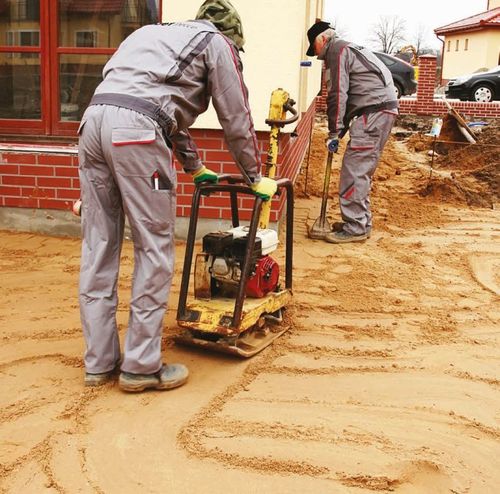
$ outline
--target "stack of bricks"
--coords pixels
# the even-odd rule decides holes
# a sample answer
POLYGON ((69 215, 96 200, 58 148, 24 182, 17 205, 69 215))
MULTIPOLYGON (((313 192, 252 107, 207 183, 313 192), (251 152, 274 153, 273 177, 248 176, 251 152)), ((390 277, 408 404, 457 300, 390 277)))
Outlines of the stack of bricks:
MULTIPOLYGON (((444 115, 447 111, 446 103, 438 97, 435 100, 434 95, 437 83, 436 77, 437 67, 437 61, 435 55, 424 55, 419 58, 419 74, 416 98, 413 97, 409 98, 404 97, 400 99, 400 114, 407 114, 433 116, 444 115)), ((471 118, 496 118, 500 117, 500 104, 498 101, 487 103, 482 103, 452 100, 451 104, 455 110, 471 118)), ((318 111, 326 111, 326 85, 323 83, 321 95, 317 99, 317 107, 318 111)))
MULTIPOLYGON (((78 161, 76 145, 54 146, 34 146, 26 145, 3 145, 0 154, 0 206, 26 208, 71 210, 72 204, 79 196, 78 161)), ((311 125, 315 114, 315 106, 314 101, 308 110, 302 117, 293 136, 287 128, 280 136, 278 166, 277 176, 295 180, 300 169, 300 165, 309 141, 311 125)), ((200 156, 206 166, 218 173, 240 174, 226 146, 222 130, 193 129, 191 133, 199 149, 200 156)), ((180 165, 176 163, 178 179, 177 196, 177 217, 188 217, 194 188, 192 178, 181 169, 180 165)), ((231 219, 228 194, 222 196, 218 194, 201 199, 200 217, 212 219, 231 219)), ((269 140, 269 132, 256 132, 262 163, 266 163, 269 140)), ((251 196, 239 198, 239 211, 241 219, 249 219, 254 201, 251 196)), ((273 200, 273 205, 270 221, 275 222, 281 218, 284 208, 286 194, 273 200)))

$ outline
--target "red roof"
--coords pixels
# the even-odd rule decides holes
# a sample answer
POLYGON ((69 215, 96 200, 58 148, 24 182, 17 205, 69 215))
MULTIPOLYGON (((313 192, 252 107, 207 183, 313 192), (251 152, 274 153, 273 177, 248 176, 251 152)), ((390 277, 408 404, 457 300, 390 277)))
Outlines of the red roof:
POLYGON ((436 35, 448 34, 458 32, 468 31, 481 29, 487 27, 500 27, 500 7, 472 16, 436 29, 434 31, 436 35))
POLYGON ((70 0, 67 9, 72 12, 89 13, 117 13, 121 12, 123 6, 124 0, 70 0))

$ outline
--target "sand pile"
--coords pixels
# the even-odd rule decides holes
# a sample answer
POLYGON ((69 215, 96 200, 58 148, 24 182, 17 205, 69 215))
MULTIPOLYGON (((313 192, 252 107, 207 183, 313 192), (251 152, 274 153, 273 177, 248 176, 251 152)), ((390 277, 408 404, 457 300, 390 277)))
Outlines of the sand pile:
MULTIPOLYGON (((435 173, 429 174, 430 178, 421 182, 419 193, 425 197, 430 196, 439 201, 481 207, 493 207, 500 199, 500 126, 497 120, 492 120, 482 131, 477 133, 477 144, 469 144, 458 129, 455 121, 448 116, 444 120, 443 129, 435 145, 436 156, 433 165, 434 170, 446 173, 435 173)), ((411 136, 408 140, 408 146, 416 152, 426 154, 433 150, 433 139, 420 132, 411 136)))

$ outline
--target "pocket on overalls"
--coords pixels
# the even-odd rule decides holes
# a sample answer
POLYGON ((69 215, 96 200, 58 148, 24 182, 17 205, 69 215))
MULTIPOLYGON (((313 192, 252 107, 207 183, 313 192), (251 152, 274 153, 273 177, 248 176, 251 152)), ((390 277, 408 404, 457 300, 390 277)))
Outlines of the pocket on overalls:
POLYGON ((118 181, 123 199, 133 217, 130 221, 131 228, 136 231, 134 235, 135 241, 140 244, 147 241, 139 235, 138 224, 142 224, 147 231, 162 233, 167 232, 173 223, 173 218, 170 211, 175 209, 175 169, 171 165, 171 152, 166 145, 159 129, 153 122, 142 121, 137 127, 132 125, 127 126, 113 127, 111 134, 111 149, 113 165, 118 176, 118 181))
POLYGON ((112 142, 113 146, 124 146, 131 145, 150 144, 154 142, 156 138, 156 129, 154 128, 150 129, 136 128, 125 127, 127 128, 112 128, 112 142))
POLYGON ((140 177, 144 179, 150 179, 157 166, 155 162, 159 157, 155 156, 158 152, 154 145, 157 137, 155 127, 151 124, 151 128, 137 127, 116 127, 112 129, 111 140, 114 166, 117 173, 123 176, 130 177, 140 177))
POLYGON ((374 149, 376 142, 376 138, 371 137, 367 134, 360 136, 351 136, 350 143, 350 148, 354 151, 368 151, 374 149))
POLYGON ((367 115, 362 115, 352 121, 349 130, 349 136, 350 138, 348 146, 352 151, 366 151, 370 150, 374 148, 376 144, 376 138, 371 135, 367 132, 367 115))

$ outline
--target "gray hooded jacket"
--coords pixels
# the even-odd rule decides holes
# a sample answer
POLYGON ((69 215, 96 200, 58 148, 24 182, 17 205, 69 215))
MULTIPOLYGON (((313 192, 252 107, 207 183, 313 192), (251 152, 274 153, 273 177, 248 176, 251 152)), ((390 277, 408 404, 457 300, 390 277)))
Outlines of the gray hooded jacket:
POLYGON ((355 114, 370 106, 382 104, 395 100, 396 94, 391 73, 383 63, 369 50, 352 43, 333 37, 325 46, 318 58, 325 61, 328 93, 327 98, 327 108, 329 128, 330 133, 340 134, 348 125, 351 119, 355 114))
POLYGON ((173 145, 174 153, 186 172, 198 170, 202 165, 197 149, 187 130, 199 115, 207 110, 211 97, 232 156, 248 182, 260 179, 261 159, 248 101, 248 93, 242 77, 242 65, 237 49, 232 41, 223 35, 209 21, 193 21, 143 26, 125 39, 103 69, 104 79, 95 91, 96 95, 103 93, 125 94, 141 98, 158 105, 169 118, 168 136, 173 145))

